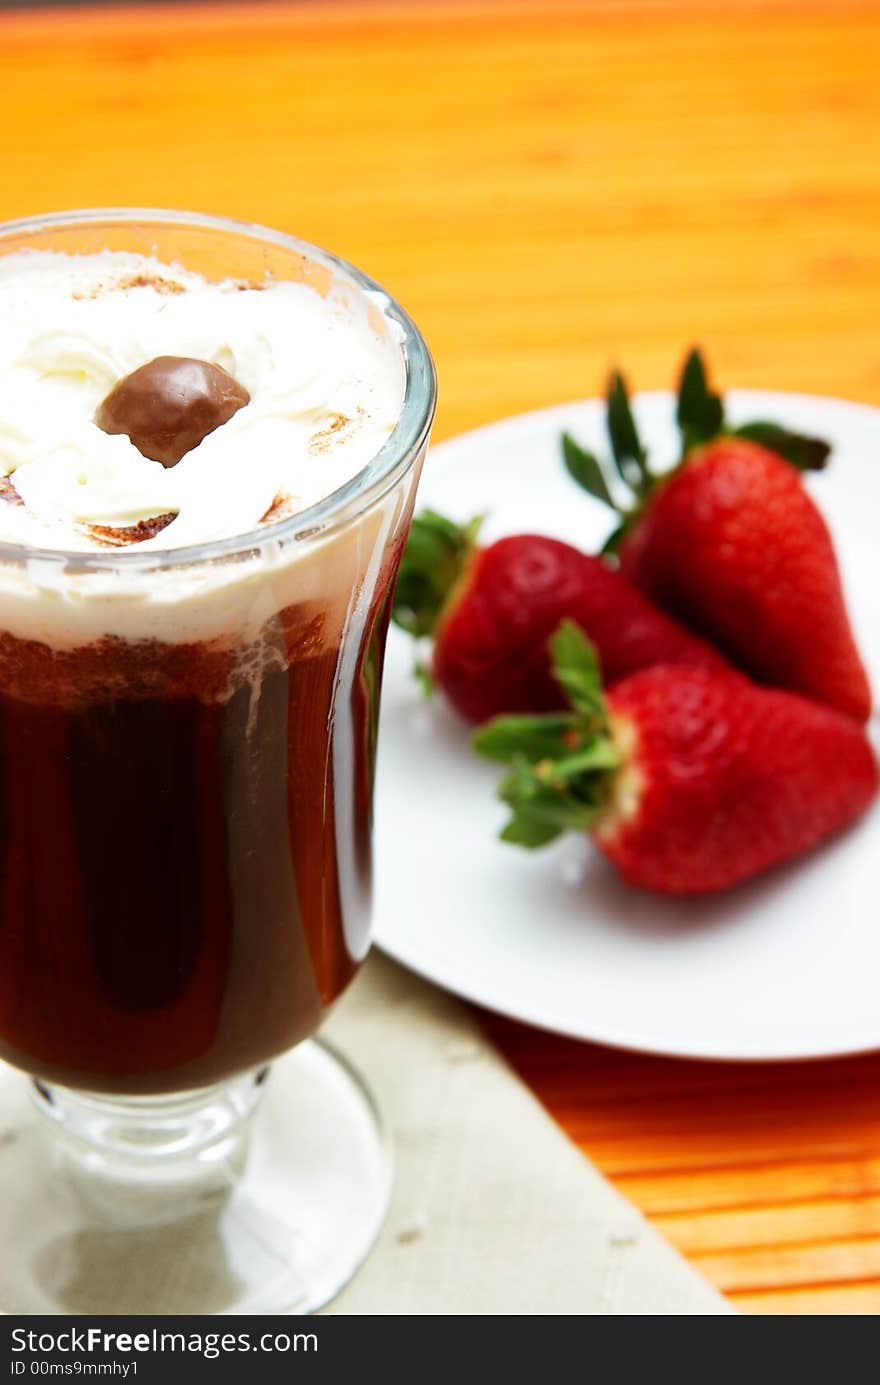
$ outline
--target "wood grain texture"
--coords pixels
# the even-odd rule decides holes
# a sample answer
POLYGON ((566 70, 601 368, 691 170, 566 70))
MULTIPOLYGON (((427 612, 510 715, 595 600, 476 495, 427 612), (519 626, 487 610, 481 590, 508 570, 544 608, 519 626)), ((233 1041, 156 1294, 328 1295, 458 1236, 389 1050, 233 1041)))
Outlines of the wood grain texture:
MULTIPOLYGON (((864 3, 559 2, 381 4, 359 3, 5 14, 0 17, 0 217, 92 204, 184 205, 273 224, 326 244, 370 270, 408 305, 432 343, 441 378, 440 437, 509 413, 596 392, 610 362, 623 361, 638 386, 666 385, 686 343, 703 341, 724 383, 800 389, 880 402, 880 155, 880 6, 864 3)), ((495 1036, 575 1140, 699 1267, 747 1311, 762 1313, 876 1313, 880 1307, 880 1057, 798 1067, 711 1067, 610 1053, 487 1019, 495 1036)))
POLYGON ((488 1015, 485 1026, 572 1137, 693 1263, 746 1311, 764 1313, 876 1313, 880 1307, 880 1055, 808 1064, 706 1064, 648 1058, 554 1038, 488 1015))

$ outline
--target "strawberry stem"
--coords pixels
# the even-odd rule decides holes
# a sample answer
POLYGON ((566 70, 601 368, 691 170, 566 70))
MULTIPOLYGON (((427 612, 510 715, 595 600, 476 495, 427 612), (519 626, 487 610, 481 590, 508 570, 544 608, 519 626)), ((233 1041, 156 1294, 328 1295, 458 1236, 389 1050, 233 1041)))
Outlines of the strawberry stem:
POLYGON ((403 556, 391 615, 395 623, 417 639, 434 634, 446 601, 461 579, 477 540, 483 517, 477 517, 462 526, 432 510, 425 510, 413 519, 407 544, 403 556))
POLYGON ((563 461, 570 475, 583 489, 615 510, 621 520, 601 549, 604 555, 615 553, 626 534, 635 526, 654 487, 686 462, 691 452, 718 437, 728 435, 756 441, 802 470, 822 470, 832 450, 829 444, 820 439, 795 432, 775 423, 759 420, 733 428, 726 424, 722 397, 710 388, 703 356, 698 347, 687 354, 680 376, 677 398, 676 417, 682 441, 682 456, 676 467, 660 476, 652 472, 634 420, 625 381, 619 370, 611 373, 607 390, 607 423, 613 460, 620 481, 625 485, 629 504, 619 504, 609 483, 606 464, 581 446, 568 432, 562 434, 563 461))
POLYGON ((571 705, 571 711, 537 716, 508 716, 496 718, 473 734, 472 746, 485 757, 512 767, 501 783, 498 794, 513 812, 501 835, 505 841, 532 848, 546 844, 567 830, 586 831, 596 825, 604 813, 614 775, 622 763, 612 738, 595 649, 577 625, 566 620, 550 641, 554 672, 571 705))
POLYGON ((638 519, 656 481, 648 466, 648 454, 641 442, 630 405, 626 383, 619 370, 610 374, 606 393, 608 430, 612 454, 619 480, 626 489, 628 504, 621 504, 616 500, 606 477, 606 466, 592 453, 587 451, 567 432, 562 435, 563 460, 569 473, 580 487, 613 509, 620 519, 601 550, 603 555, 614 554, 625 535, 638 519))
POLYGON ((696 448, 722 434, 727 434, 756 442, 788 461, 800 471, 824 469, 832 447, 824 440, 795 432, 773 422, 758 420, 730 428, 726 423, 722 398, 709 388, 703 356, 697 347, 687 355, 680 379, 677 407, 677 420, 682 439, 683 460, 696 448))

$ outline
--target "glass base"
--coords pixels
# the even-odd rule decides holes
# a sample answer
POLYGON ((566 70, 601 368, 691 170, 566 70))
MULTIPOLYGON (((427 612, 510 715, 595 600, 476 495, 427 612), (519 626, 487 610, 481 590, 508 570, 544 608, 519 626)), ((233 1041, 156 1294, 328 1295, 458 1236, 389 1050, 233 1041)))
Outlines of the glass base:
POLYGON ((232 1314, 309 1313, 323 1306, 343 1287, 368 1253, 386 1215, 391 1183, 390 1150, 373 1099, 348 1062, 323 1040, 312 1040, 285 1055, 271 1069, 207 1090, 168 1097, 130 1099, 83 1093, 34 1082, 0 1064, 0 1311, 9 1314, 232 1314))

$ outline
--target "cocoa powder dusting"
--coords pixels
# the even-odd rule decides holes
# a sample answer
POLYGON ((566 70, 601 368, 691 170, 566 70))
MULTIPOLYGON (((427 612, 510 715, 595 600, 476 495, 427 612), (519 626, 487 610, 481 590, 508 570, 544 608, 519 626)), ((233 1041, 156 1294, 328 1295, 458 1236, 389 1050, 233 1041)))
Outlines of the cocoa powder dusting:
POLYGON ((140 272, 109 283, 100 283, 88 292, 76 291, 71 296, 76 300, 86 300, 95 299, 104 293, 124 290, 141 287, 150 287, 160 294, 168 296, 184 293, 186 289, 184 285, 157 275, 149 275, 140 272))
POLYGON ((8 475, 0 478, 0 500, 13 505, 22 506, 24 503, 14 484, 8 475))
POLYGON ((259 520, 259 524, 273 522, 289 517, 298 512, 298 504, 293 497, 280 493, 275 496, 272 503, 259 520))
POLYGON ((337 413, 326 428, 313 434, 309 442, 308 450, 311 455, 317 455, 327 452, 335 435, 348 426, 352 420, 343 415, 337 413))
POLYGON ((122 526, 114 526, 91 524, 83 526, 85 532, 102 545, 110 547, 122 547, 147 540, 158 534, 177 517, 176 512, 169 512, 159 515, 143 519, 132 525, 122 526))

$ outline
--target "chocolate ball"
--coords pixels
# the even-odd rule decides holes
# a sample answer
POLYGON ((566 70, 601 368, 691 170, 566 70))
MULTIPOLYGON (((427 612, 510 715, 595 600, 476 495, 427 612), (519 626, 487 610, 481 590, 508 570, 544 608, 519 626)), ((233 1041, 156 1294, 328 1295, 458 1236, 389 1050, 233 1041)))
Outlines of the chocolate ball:
POLYGON ((116 385, 97 410, 94 422, 107 434, 126 434, 142 455, 170 468, 250 401, 249 393, 225 369, 204 360, 161 355, 135 370, 116 385))

